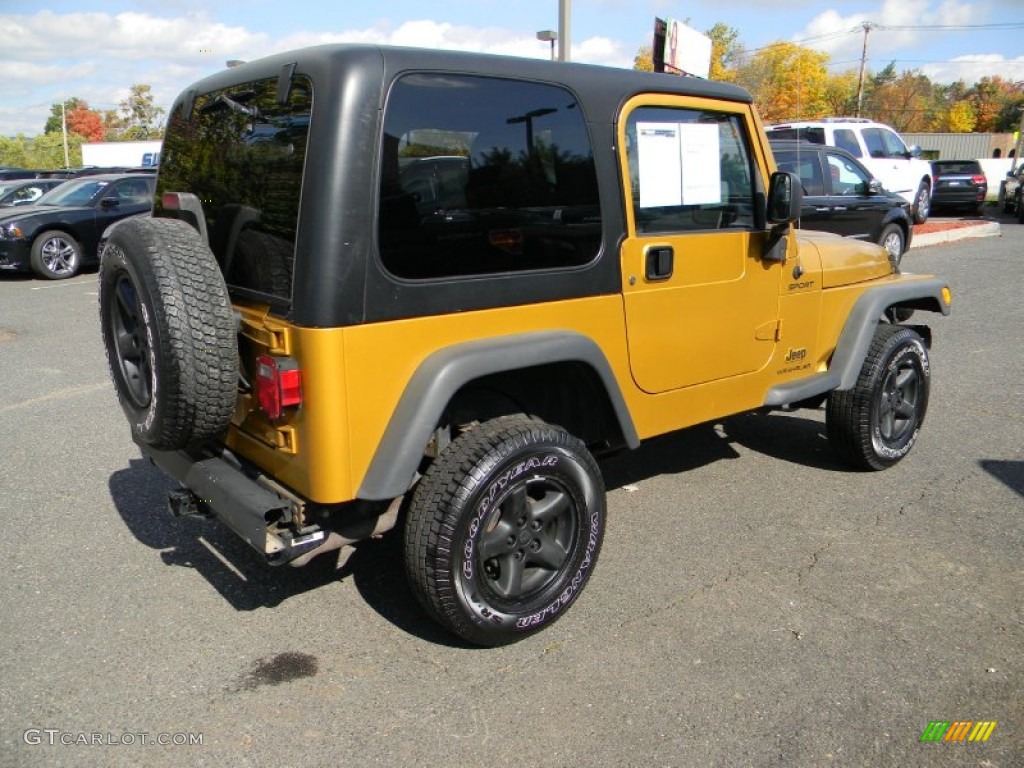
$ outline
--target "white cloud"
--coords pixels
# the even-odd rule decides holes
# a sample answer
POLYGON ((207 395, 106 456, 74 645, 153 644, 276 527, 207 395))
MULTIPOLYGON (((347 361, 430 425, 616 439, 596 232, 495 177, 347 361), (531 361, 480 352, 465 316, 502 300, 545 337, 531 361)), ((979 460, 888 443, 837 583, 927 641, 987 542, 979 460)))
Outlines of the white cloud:
MULTIPOLYGON (((964 35, 963 31, 945 33, 934 29, 923 30, 919 27, 956 26, 984 23, 986 19, 985 5, 977 3, 967 3, 956 0, 885 0, 879 8, 844 16, 834 10, 823 11, 790 38, 794 41, 830 54, 835 69, 854 68, 859 63, 864 41, 863 23, 870 21, 873 25, 867 39, 869 67, 876 71, 896 59, 897 70, 920 69, 934 79, 944 83, 962 76, 971 83, 978 78, 969 74, 970 69, 957 66, 925 66, 920 51, 951 34, 964 35)), ((990 62, 998 68, 981 74, 1000 74, 1008 78, 1015 69, 1013 63, 996 56, 990 62)))
POLYGON ((923 64, 920 68, 922 72, 935 82, 949 83, 958 80, 962 80, 969 85, 978 81, 983 77, 997 75, 1012 82, 1024 81, 1024 56, 1009 58, 996 54, 978 54, 958 56, 946 62, 927 64, 923 64))

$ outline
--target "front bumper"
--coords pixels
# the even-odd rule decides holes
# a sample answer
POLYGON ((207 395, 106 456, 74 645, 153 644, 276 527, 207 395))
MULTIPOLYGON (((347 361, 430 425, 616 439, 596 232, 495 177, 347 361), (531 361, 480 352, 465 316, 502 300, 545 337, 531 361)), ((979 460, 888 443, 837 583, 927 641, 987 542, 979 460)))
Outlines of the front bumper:
POLYGON ((23 238, 16 239, 0 239, 0 270, 15 271, 31 271, 31 247, 29 241, 23 238))

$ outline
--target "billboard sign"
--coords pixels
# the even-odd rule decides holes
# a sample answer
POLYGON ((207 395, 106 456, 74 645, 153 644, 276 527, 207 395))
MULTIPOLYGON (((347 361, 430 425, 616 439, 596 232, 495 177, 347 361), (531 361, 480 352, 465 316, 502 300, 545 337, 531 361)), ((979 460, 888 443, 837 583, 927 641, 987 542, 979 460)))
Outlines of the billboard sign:
MULTIPOLYGON (((661 50, 664 67, 663 71, 672 72, 705 78, 709 76, 712 46, 711 39, 677 19, 669 18, 664 20, 664 42, 661 50)), ((656 20, 656 41, 660 38, 658 34, 659 20, 656 20)))

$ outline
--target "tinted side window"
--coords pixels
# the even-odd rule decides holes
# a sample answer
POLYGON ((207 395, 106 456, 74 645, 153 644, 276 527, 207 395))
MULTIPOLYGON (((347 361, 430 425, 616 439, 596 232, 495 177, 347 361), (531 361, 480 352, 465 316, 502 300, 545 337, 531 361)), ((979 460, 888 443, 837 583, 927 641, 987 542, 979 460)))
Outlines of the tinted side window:
POLYGON ((863 156, 862 150, 854 132, 849 129, 836 129, 834 132, 834 142, 836 146, 849 152, 856 157, 859 158, 863 156))
POLYGON ((442 74, 416 74, 403 77, 391 88, 385 112, 379 197, 378 242, 382 264, 395 276, 412 280, 582 266, 596 258, 602 232, 593 152, 581 108, 571 93, 557 86, 496 78, 442 74))
POLYGON ((887 157, 906 159, 907 147, 897 134, 889 130, 879 128, 884 145, 887 157))
POLYGON ((749 228, 754 227, 754 173, 744 123, 738 115, 707 110, 644 107, 631 112, 627 122, 626 139, 636 230, 642 233, 749 228))
POLYGON ((871 156, 875 158, 906 158, 907 150, 905 145, 898 135, 890 130, 881 128, 865 128, 863 132, 864 139, 871 156))
POLYGON ((197 96, 190 120, 177 109, 169 121, 162 152, 156 212, 162 214, 160 199, 164 191, 195 193, 202 201, 212 249, 229 285, 288 301, 290 297, 300 194, 312 100, 312 85, 306 77, 294 77, 287 105, 276 103, 277 79, 267 79, 197 96))
POLYGON ((790 151, 775 151, 774 153, 779 170, 796 173, 802 181, 804 195, 819 196, 825 194, 820 160, 816 151, 807 153, 790 151))

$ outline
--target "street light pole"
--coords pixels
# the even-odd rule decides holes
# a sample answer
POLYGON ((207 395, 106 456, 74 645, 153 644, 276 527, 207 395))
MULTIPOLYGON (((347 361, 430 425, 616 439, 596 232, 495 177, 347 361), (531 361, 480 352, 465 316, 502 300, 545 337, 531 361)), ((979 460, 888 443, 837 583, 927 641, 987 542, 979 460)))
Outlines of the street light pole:
POLYGON ((559 0, 559 28, 558 32, 559 52, 559 60, 565 62, 570 60, 570 34, 571 0, 559 0))
POLYGON ((61 105, 62 115, 62 123, 63 145, 65 168, 70 168, 67 131, 66 114, 66 103, 62 101, 61 105))

